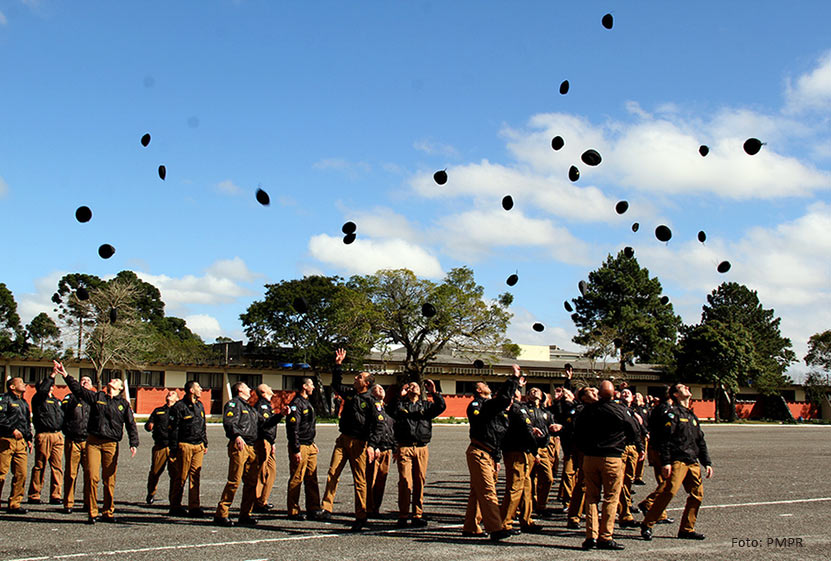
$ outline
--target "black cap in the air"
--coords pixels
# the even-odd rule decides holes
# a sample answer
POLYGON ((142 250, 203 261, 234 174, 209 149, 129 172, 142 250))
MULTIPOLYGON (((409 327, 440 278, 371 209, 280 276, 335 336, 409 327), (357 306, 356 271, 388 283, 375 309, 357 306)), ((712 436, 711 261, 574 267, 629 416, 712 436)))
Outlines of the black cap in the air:
POLYGON ((512 196, 508 195, 507 195, 503 197, 502 202, 502 206, 504 210, 508 211, 512 209, 514 205, 514 202, 512 196))
POLYGON ((142 146, 147 147, 149 144, 151 139, 151 135, 149 133, 145 133, 141 138, 140 141, 142 145, 142 146))
POLYGON ((352 234, 356 232, 356 225, 353 221, 348 221, 342 225, 342 232, 345 234, 352 234))
POLYGON ((160 165, 158 168, 158 174, 160 178, 160 179, 165 180, 166 176, 166 169, 165 165, 160 165))
POLYGON ((672 235, 670 228, 665 225, 659 225, 655 231, 655 235, 658 240, 662 242, 667 242, 671 239, 672 235))
POLYGON ((448 178, 446 170, 440 170, 435 172, 433 176, 435 182, 439 185, 443 185, 447 182, 448 178))
POLYGON ((264 206, 268 206, 270 203, 270 198, 267 192, 261 188, 258 188, 255 195, 257 202, 264 206))
POLYGON ((108 259, 114 255, 116 249, 112 245, 108 244, 103 244, 99 246, 98 251, 99 256, 104 259, 108 259))
POLYGON ((564 80, 560 85, 559 89, 559 93, 563 95, 567 94, 569 90, 570 86, 570 85, 568 80, 564 80))
POLYGON ((723 261, 718 265, 717 269, 719 273, 726 273, 730 270, 731 266, 730 262, 728 261, 723 261))
POLYGON ((709 151, 709 147, 706 145, 701 145, 699 148, 699 152, 702 157, 706 157, 708 155, 709 151))
POLYGON ((564 145, 564 139, 560 136, 556 136, 552 138, 551 145, 552 149, 556 151, 560 150, 564 145))
POLYGON ((761 141, 755 138, 748 138, 745 142, 743 146, 745 152, 749 155, 754 155, 758 153, 763 145, 761 141))
POLYGON ((85 223, 91 220, 92 216, 92 212, 90 208, 86 206, 81 206, 76 209, 75 216, 77 221, 81 223, 85 223))
POLYGON ((569 169, 568 173, 568 177, 570 181, 574 182, 578 181, 580 177, 580 173, 579 169, 575 166, 572 165, 569 169))
POLYGON ((437 311, 434 305, 430 303, 424 303, 421 308, 421 312, 423 316, 427 318, 431 318, 436 315, 437 311))
POLYGON ((586 165, 591 166, 597 166, 602 162, 602 158, 599 152, 593 149, 588 149, 581 155, 581 159, 586 165))
POLYGON ((343 243, 347 245, 348 245, 354 242, 356 238, 356 234, 354 233, 349 233, 351 234, 346 234, 343 238, 343 243))
POLYGON ((610 30, 613 28, 614 23, 614 19, 612 15, 613 14, 607 13, 602 17, 601 21, 602 25, 605 29, 610 30))
POLYGON ((625 213, 628 209, 629 208, 629 204, 627 200, 623 200, 618 202, 615 206, 615 210, 617 214, 621 214, 625 213))
POLYGON ((512 274, 507 278, 506 283, 509 286, 513 286, 517 284, 518 280, 518 275, 516 274, 512 274))
POLYGON ((703 231, 699 231, 697 237, 699 242, 703 243, 705 242, 707 237, 705 232, 703 231))

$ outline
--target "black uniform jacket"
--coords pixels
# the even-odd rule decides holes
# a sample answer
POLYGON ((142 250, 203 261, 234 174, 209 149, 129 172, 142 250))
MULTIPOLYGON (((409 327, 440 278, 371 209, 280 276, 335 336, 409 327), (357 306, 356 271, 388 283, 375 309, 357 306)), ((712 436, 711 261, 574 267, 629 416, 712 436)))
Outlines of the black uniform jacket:
POLYGON ((563 399, 555 402, 552 406, 551 410, 555 417, 556 422, 563 427, 558 434, 563 452, 564 456, 571 456, 576 450, 574 435, 574 430, 575 422, 579 414, 582 410, 583 404, 575 401, 569 402, 563 399))
POLYGON ((80 400, 74 394, 70 393, 64 397, 61 403, 64 413, 63 433, 68 441, 82 442, 86 440, 88 435, 88 427, 91 409, 90 405, 80 400))
POLYGON ((372 405, 369 391, 358 394, 353 385, 342 384, 343 371, 339 364, 334 366, 331 387, 344 401, 339 423, 339 430, 342 434, 365 441, 368 439, 369 427, 367 416, 372 405))
POLYGON ((369 420, 370 428, 368 443, 370 447, 383 451, 391 450, 396 447, 396 442, 394 428, 395 419, 389 415, 383 402, 379 400, 373 399, 371 412, 368 416, 369 420))
MULTIPOLYGON (((264 439, 273 445, 276 439, 277 428, 276 424, 269 424, 261 423, 258 439, 264 439)), ((270 418, 274 414, 270 399, 260 398, 257 403, 256 406, 261 417, 265 420, 270 418)))
POLYGON ((124 426, 127 430, 130 447, 139 447, 138 431, 129 402, 120 394, 112 399, 105 392, 84 389, 71 375, 66 375, 65 380, 74 395, 80 400, 90 405, 90 415, 88 429, 88 433, 105 440, 118 442, 122 439, 124 426))
POLYGON ((187 397, 174 404, 169 413, 169 446, 177 449, 179 442, 194 445, 202 443, 207 449, 208 443, 204 407, 200 400, 190 401, 187 397))
POLYGON ((432 420, 443 412, 446 408, 446 402, 439 392, 431 393, 432 402, 422 399, 413 402, 405 397, 398 401, 391 414, 395 420, 394 427, 395 438, 398 446, 426 445, 430 442, 432 435, 432 420))
POLYGON ((25 440, 32 441, 31 420, 31 416, 28 403, 22 397, 18 398, 13 392, 8 392, 0 396, 0 437, 14 438, 13 433, 15 429, 21 432, 25 440))
POLYGON ((281 415, 270 412, 260 413, 260 407, 252 406, 241 397, 237 396, 225 404, 223 415, 223 426, 227 437, 231 440, 241 437, 247 445, 253 445, 260 434, 261 427, 264 429, 278 424, 283 419, 281 415))
POLYGON ((542 407, 539 407, 532 402, 527 402, 526 404, 532 419, 532 425, 542 431, 543 435, 535 438, 537 444, 537 448, 547 447, 550 441, 549 425, 554 422, 553 417, 548 410, 542 407))
POLYGON ((587 456, 612 457, 621 457, 627 442, 633 443, 640 454, 643 450, 643 445, 638 436, 638 430, 635 425, 635 421, 621 404, 606 400, 602 400, 595 403, 585 405, 576 420, 575 427, 575 438, 577 447, 587 456))
POLYGON ((493 398, 489 399, 483 399, 477 396, 469 405, 467 411, 470 428, 471 444, 486 451, 497 461, 501 458, 502 443, 508 428, 508 414, 506 410, 518 386, 518 379, 511 377, 503 383, 493 398))
POLYGON ((151 431, 155 446, 165 447, 169 446, 169 424, 170 407, 166 404, 154 409, 148 419, 144 427, 146 431, 151 431))
POLYGON ((508 411, 509 425, 502 446, 504 452, 524 452, 536 454, 538 449, 538 445, 537 438, 533 435, 534 421, 532 414, 528 407, 527 403, 515 401, 508 411))
POLYGON ((651 446, 656 446, 655 450, 663 435, 664 424, 667 412, 673 405, 667 401, 662 401, 655 406, 650 412, 648 418, 646 419, 647 427, 651 442, 651 446))
POLYGON ((309 400, 305 399, 298 393, 289 404, 290 414, 286 417, 286 432, 289 452, 292 454, 299 454, 301 445, 309 446, 313 444, 316 436, 316 418, 315 411, 309 400))
POLYGON ((49 392, 54 383, 54 378, 48 375, 45 379, 40 381, 36 387, 36 392, 32 398, 32 404, 33 422, 36 433, 51 433, 60 431, 63 424, 64 414, 60 402, 57 398, 49 396, 49 392))
POLYGON ((675 461, 690 463, 700 462, 704 466, 712 466, 703 432, 698 419, 692 411, 679 404, 676 404, 665 410, 663 421, 663 430, 658 449, 661 457, 662 465, 669 465, 675 461))

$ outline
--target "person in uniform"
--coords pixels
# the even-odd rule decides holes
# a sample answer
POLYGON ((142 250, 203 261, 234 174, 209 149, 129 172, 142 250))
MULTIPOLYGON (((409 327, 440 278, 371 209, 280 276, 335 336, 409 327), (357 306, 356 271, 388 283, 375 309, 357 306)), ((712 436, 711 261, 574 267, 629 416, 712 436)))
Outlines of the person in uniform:
MULTIPOLYGON (((277 426, 272 424, 267 428, 261 428, 255 446, 260 466, 256 489, 256 498, 253 511, 259 513, 266 513, 273 509, 274 505, 268 502, 276 476, 276 451, 275 446, 277 426)), ((274 395, 271 387, 266 384, 259 384, 255 390, 258 400, 256 405, 261 415, 267 418, 272 412, 272 406, 271 401, 274 395)))
POLYGON ((394 420, 388 413, 384 402, 386 395, 384 388, 376 383, 370 390, 373 406, 368 417, 370 427, 367 448, 367 509, 370 516, 379 516, 392 456, 396 443, 394 429, 394 420))
MULTIPOLYGON (((668 411, 673 406, 669 395, 671 387, 667 386, 666 390, 659 400, 654 404, 646 420, 646 425, 649 435, 649 443, 647 449, 648 464, 653 467, 657 487, 642 501, 638 505, 639 510, 645 515, 649 510, 658 494, 664 479, 662 472, 662 467, 659 449, 663 428, 663 421, 668 411)), ((656 524, 673 524, 675 519, 668 517, 665 509, 657 519, 656 524)))
POLYGON ((315 411, 309 399, 314 391, 314 379, 304 376, 300 390, 289 404, 289 411, 286 418, 286 430, 290 473, 287 492, 287 512, 289 519, 301 520, 305 517, 301 513, 299 504, 301 485, 305 486, 306 519, 315 520, 320 514, 320 496, 317 471, 319 449, 315 443, 316 433, 316 420, 315 411))
MULTIPOLYGON (((643 395, 639 392, 634 394, 634 402, 632 408, 634 412, 638 414, 642 427, 642 434, 644 434, 644 445, 646 456, 649 457, 649 435, 646 429, 646 423, 650 412, 643 395)), ((647 485, 643 479, 645 471, 646 462, 645 459, 639 461, 636 466, 634 485, 641 486, 647 485)))
POLYGON ((552 409, 556 421, 564 427, 559 433, 563 468, 558 493, 558 498, 562 504, 562 512, 567 514, 575 485, 577 471, 581 464, 581 460, 578 456, 579 451, 576 446, 573 433, 576 416, 582 408, 579 398, 575 399, 569 390, 563 389, 563 398, 554 402, 552 409))
POLYGON ((403 387, 400 398, 393 411, 395 440, 397 448, 395 453, 398 464, 399 479, 398 488, 398 527, 405 527, 411 512, 412 516, 411 525, 415 527, 423 527, 428 524, 423 515, 423 500, 429 454, 428 445, 432 436, 432 420, 440 415, 446 408, 446 402, 432 380, 424 380, 425 391, 430 395, 431 401, 421 399, 421 388, 417 382, 411 382, 403 387))
MULTIPOLYGON (((552 438, 549 427, 553 422, 553 418, 544 405, 545 395, 540 388, 532 388, 528 391, 526 402, 532 420, 532 424, 544 434, 536 439, 538 447, 530 473, 531 492, 533 512, 541 516, 545 513, 548 496, 554 480, 554 470, 550 454, 550 446, 552 438)), ((525 507, 521 503, 520 510, 525 507)))
POLYGON ((82 387, 76 379, 67 374, 62 364, 56 363, 59 372, 76 398, 90 405, 90 416, 88 429, 87 450, 85 469, 89 476, 89 486, 86 490, 85 503, 88 507, 88 524, 94 524, 98 519, 98 498, 97 493, 99 480, 103 480, 104 498, 100 521, 107 522, 117 522, 114 513, 114 496, 118 458, 118 447, 125 428, 128 434, 131 456, 135 457, 139 441, 138 431, 130 404, 123 396, 123 381, 113 377, 108 383, 104 391, 95 391, 82 387))
POLYGON ((571 459, 574 470, 573 479, 571 483, 571 495, 567 510, 567 529, 575 530, 580 528, 582 515, 585 514, 585 492, 586 488, 583 467, 583 453, 574 433, 576 423, 585 406, 598 401, 598 392, 596 387, 586 386, 579 389, 577 395, 578 404, 572 406, 566 419, 568 432, 569 432, 573 449, 571 453, 571 459))
POLYGON ((482 381, 476 385, 476 398, 468 405, 467 414, 470 426, 470 444, 466 451, 466 458, 470 476, 470 492, 463 530, 463 537, 485 537, 489 535, 491 540, 497 542, 511 536, 511 531, 505 526, 496 489, 502 444, 509 425, 507 410, 512 406, 516 390, 525 384, 518 365, 513 365, 513 375, 502 384, 495 396, 491 397, 490 388, 482 381), (481 528, 480 523, 484 524, 484 532, 481 528))
POLYGON ((51 473, 49 504, 58 505, 62 503, 62 497, 61 493, 63 476, 62 461, 64 446, 64 438, 61 432, 64 414, 59 400, 53 396, 54 379, 58 371, 53 367, 51 374, 37 384, 36 392, 32 398, 33 423, 35 430, 35 441, 34 445, 35 459, 31 474, 28 492, 28 502, 34 504, 41 504, 41 490, 44 483, 46 466, 49 465, 51 473))
POLYGON ((643 448, 638 439, 635 424, 623 406, 612 401, 615 394, 614 384, 607 380, 601 383, 597 402, 587 404, 576 420, 575 436, 583 454, 583 469, 586 488, 586 538, 582 545, 583 549, 621 550, 625 547, 613 539, 615 517, 623 480, 622 456, 627 440, 635 441, 638 453, 643 455, 643 448), (598 503, 601 497, 601 490, 603 500, 601 522, 598 528, 598 503))
POLYGON ((12 514, 24 514, 28 511, 20 506, 24 495, 28 454, 32 447, 31 416, 29 406, 23 397, 25 390, 25 385, 22 378, 15 377, 7 380, 7 392, 0 397, 0 494, 8 472, 12 470, 12 484, 7 513, 12 514))
POLYGON ((171 407, 169 419, 170 423, 169 440, 171 462, 173 466, 170 499, 170 514, 176 516, 188 516, 192 518, 204 518, 205 514, 201 506, 200 488, 202 464, 208 447, 205 412, 201 399, 202 390, 200 384, 194 380, 188 380, 184 387, 185 396, 171 407), (188 503, 187 512, 182 506, 185 481, 189 481, 188 503))
MULTIPOLYGON (((84 473, 82 499, 85 501, 89 484, 89 478, 85 468, 86 460, 86 449, 90 411, 90 406, 70 392, 64 398, 61 403, 64 413, 63 431, 65 438, 65 446, 63 496, 63 513, 72 514, 74 506, 75 494, 75 485, 80 466, 84 473)), ((82 376, 79 381, 82 388, 93 391, 92 380, 89 376, 82 376)), ((84 502, 84 511, 88 511, 88 505, 84 502)))
POLYGON ((256 499, 256 488, 260 467, 255 445, 261 429, 276 425, 282 419, 281 415, 266 411, 261 414, 259 407, 250 405, 251 389, 243 382, 236 382, 231 388, 231 392, 234 397, 225 404, 223 411, 223 426, 226 436, 229 440, 228 447, 229 464, 227 481, 216 509, 213 520, 214 525, 230 527, 234 525, 229 516, 230 507, 233 502, 237 490, 242 482, 243 488, 238 525, 256 526, 257 520, 250 515, 256 499))
POLYGON ((346 463, 349 463, 353 478, 354 487, 355 519, 351 531, 361 531, 366 528, 367 520, 366 502, 367 498, 366 465, 367 457, 366 451, 369 426, 366 418, 372 407, 368 390, 375 382, 375 376, 368 372, 361 372, 355 375, 352 386, 342 384, 343 371, 341 365, 346 356, 345 349, 337 349, 332 376, 332 389, 344 401, 339 423, 340 434, 335 443, 327 476, 327 481, 322 504, 321 520, 330 520, 340 475, 346 463))
MULTIPOLYGON (((151 413, 145 425, 145 430, 152 433, 154 443, 151 453, 151 464, 147 480, 147 494, 145 500, 147 505, 153 504, 159 480, 166 468, 172 481, 174 477, 173 468, 169 460, 169 414, 172 407, 179 399, 176 391, 170 390, 165 397, 165 404, 154 409, 151 413)), ((169 497, 172 492, 172 485, 169 489, 169 497)))
MULTIPOLYGON (((627 439, 622 457, 624 477, 618 504, 618 517, 619 525, 624 528, 633 528, 639 526, 632 514, 632 488, 634 481, 638 462, 643 460, 645 454, 638 454, 635 442, 627 439)), ((636 437, 640 442, 643 449, 644 443, 644 430, 641 423, 640 418, 632 408, 634 397, 629 388, 622 388, 620 392, 620 403, 624 408, 636 427, 636 437)))
POLYGON ((706 536, 695 531, 697 514, 703 499, 703 485, 699 463, 703 466, 707 479, 712 476, 713 470, 703 432, 698 419, 689 407, 691 392, 686 385, 679 383, 671 386, 670 395, 672 403, 663 415, 663 427, 658 449, 661 461, 663 481, 654 502, 646 514, 641 524, 641 536, 647 540, 652 540, 652 527, 682 485, 688 494, 678 533, 678 538, 700 540, 706 536))
POLYGON ((526 403, 521 402, 521 394, 517 388, 512 406, 508 410, 508 429, 502 444, 506 475, 505 492, 500 509, 504 527, 511 532, 513 521, 522 503, 523 508, 519 513, 520 532, 539 533, 543 527, 532 520, 532 506, 530 472, 538 447, 537 439, 545 433, 535 427, 526 403))

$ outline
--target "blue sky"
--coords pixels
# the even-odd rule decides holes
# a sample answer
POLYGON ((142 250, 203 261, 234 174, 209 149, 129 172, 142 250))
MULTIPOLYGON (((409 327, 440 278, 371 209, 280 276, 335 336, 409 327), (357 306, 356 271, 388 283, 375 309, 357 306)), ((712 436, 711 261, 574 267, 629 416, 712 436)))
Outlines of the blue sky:
POLYGON ((831 42, 826 27, 831 5, 825 1, 733 3, 603 2, 285 2, 247 1, 114 3, 0 0, 0 212, 3 218, 3 281, 13 291, 25 323, 49 305, 58 278, 69 271, 108 276, 128 267, 161 289, 169 314, 181 316, 209 342, 219 335, 242 337, 238 315, 263 294, 263 284, 318 273, 348 275, 404 265, 437 280, 453 266, 470 265, 491 298, 505 290, 504 278, 518 269, 511 337, 517 342, 573 347, 574 328, 561 303, 576 294, 576 285, 609 254, 631 244, 642 264, 658 277, 685 322, 697 322, 707 294, 725 279, 758 289, 763 305, 774 308, 801 358, 809 335, 831 327, 831 205, 827 194, 831 183, 831 42), (340 226, 348 219, 358 223, 358 241, 347 247, 341 241, 340 226), (586 148, 596 148, 605 158, 599 167, 589 169, 578 161, 586 148), (740 146, 750 136, 768 143, 757 156, 746 156, 740 146), (665 246, 651 234, 662 222, 671 226, 675 237, 665 246), (73 210, 83 204, 93 208, 93 221, 77 224, 73 210), (262 208, 253 197, 259 184, 271 195, 272 205, 262 208), (101 242, 116 246, 116 256, 104 262, 96 253, 101 242), (431 173, 447 167, 449 182, 438 188, 431 173), (552 135, 563 135, 567 146, 555 153, 549 146, 552 135), (606 31, 599 22, 607 11, 615 16, 615 28, 606 31), (716 273, 717 262, 728 259, 734 266, 726 276, 716 273), (583 172, 577 184, 566 179, 572 163, 583 172), (517 206, 505 213, 499 201, 511 193, 517 206), (631 210, 617 217, 613 204, 628 199, 631 210), (567 96, 556 91, 564 78, 572 85, 567 96), (147 149, 138 142, 145 131, 153 136, 147 149), (167 166, 166 182, 155 175, 159 164, 167 166), (700 143, 712 148, 706 159, 697 154, 700 143), (703 246, 694 237, 701 228, 709 235, 703 246), (547 325, 543 334, 530 330, 536 320, 547 325))

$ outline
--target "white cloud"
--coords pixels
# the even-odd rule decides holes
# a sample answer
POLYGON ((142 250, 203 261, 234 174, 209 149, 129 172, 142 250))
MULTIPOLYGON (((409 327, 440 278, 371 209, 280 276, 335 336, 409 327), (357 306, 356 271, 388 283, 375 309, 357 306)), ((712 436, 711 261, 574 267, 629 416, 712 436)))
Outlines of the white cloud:
POLYGON ((827 52, 820 58, 816 67, 810 72, 797 77, 795 84, 788 82, 786 92, 786 112, 793 113, 798 113, 812 111, 823 111, 831 108, 831 52, 827 52))
POLYGON ((329 265, 346 274, 371 274, 380 269, 390 269, 407 268, 413 271, 416 275, 431 278, 439 278, 444 274, 438 259, 419 246, 401 239, 391 239, 375 240, 362 238, 359 233, 358 239, 349 245, 344 245, 341 238, 320 234, 312 237, 309 242, 309 252, 316 259, 329 265))
POLYGON ((0 25, 6 25, 7 23, 7 19, 5 15, 1 12, 0 13, 0 25))
POLYGON ((413 143, 413 147, 418 150, 431 155, 441 155, 453 157, 458 157, 459 153, 457 149, 451 145, 447 144, 439 143, 427 140, 420 140, 413 143))
POLYGON ((242 193, 242 189, 230 180, 225 180, 220 182, 216 186, 216 190, 221 193, 229 195, 238 195, 242 193))
POLYGON ((242 281, 245 282, 252 282, 261 275, 256 274, 250 271, 244 261, 239 256, 232 259, 217 261, 205 270, 206 272, 216 277, 242 281))
POLYGON ((27 324, 37 315, 44 312, 57 321, 57 315, 52 311, 56 306, 51 300, 52 295, 56 292, 58 281, 68 273, 60 271, 54 271, 45 276, 34 280, 35 292, 18 295, 14 296, 18 304, 18 313, 24 326, 27 324))
POLYGON ((186 316, 184 318, 188 328, 195 333, 201 336, 206 343, 211 343, 219 336, 224 333, 217 319, 207 314, 195 314, 186 316))
POLYGON ((314 168, 322 170, 330 170, 342 173, 351 179, 355 179, 370 172, 373 168, 369 163, 361 161, 359 162, 352 162, 342 158, 326 158, 312 164, 314 168))
POLYGON ((407 217, 387 207, 375 207, 371 209, 344 210, 347 219, 356 223, 359 235, 371 238, 396 238, 411 242, 423 237, 407 217))
POLYGON ((1 175, 0 177, 0 197, 1 197, 5 196, 8 192, 9 188, 8 189, 8 185, 5 181, 1 175))
POLYGON ((168 307, 174 310, 186 309, 187 305, 213 305, 233 302, 238 298, 252 294, 249 290, 241 286, 233 279, 209 273, 201 276, 191 275, 175 278, 164 275, 156 275, 136 271, 137 276, 143 280, 152 284, 160 290, 162 299, 168 307))
POLYGON ((581 350, 580 346, 570 341, 576 333, 573 329, 570 331, 558 326, 547 326, 543 332, 534 331, 532 327, 535 322, 546 323, 523 306, 512 306, 510 311, 514 314, 505 335, 513 342, 518 344, 539 345, 557 345, 560 349, 573 350, 581 350))

